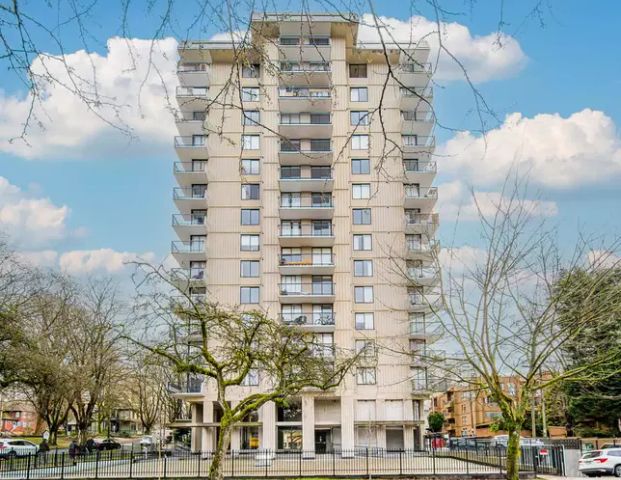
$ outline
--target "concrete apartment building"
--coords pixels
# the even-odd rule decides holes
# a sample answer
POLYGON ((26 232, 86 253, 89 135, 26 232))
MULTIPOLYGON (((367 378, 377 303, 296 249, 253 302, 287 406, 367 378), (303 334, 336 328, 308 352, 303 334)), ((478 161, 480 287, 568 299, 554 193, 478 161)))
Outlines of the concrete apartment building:
MULTIPOLYGON (((426 45, 408 45, 385 52, 401 85, 391 77, 384 89, 389 70, 381 45, 357 48, 357 21, 340 15, 254 14, 250 23, 254 47, 241 54, 228 42, 186 42, 179 45, 178 131, 174 172, 178 185, 172 194, 179 213, 173 215, 173 227, 179 239, 172 242, 172 253, 191 280, 191 294, 215 299, 221 304, 263 309, 282 320, 308 330, 322 346, 317 353, 329 357, 340 349, 365 351, 363 363, 334 391, 301 395, 285 409, 268 403, 234 430, 231 449, 302 449, 310 454, 367 447, 394 449, 421 448, 425 429, 425 401, 429 399, 426 362, 429 317, 439 273, 429 265, 438 247, 434 237, 439 220, 433 211, 438 193, 432 185, 436 172, 433 150, 429 50, 426 45), (383 126, 377 110, 382 96, 383 126)), ((192 450, 211 450, 217 437, 219 411, 214 390, 199 378, 189 378, 187 384, 178 386, 176 396, 192 405, 191 419, 178 425, 192 427, 192 450)), ((261 387, 261 372, 255 372, 231 396, 231 402, 261 387)))

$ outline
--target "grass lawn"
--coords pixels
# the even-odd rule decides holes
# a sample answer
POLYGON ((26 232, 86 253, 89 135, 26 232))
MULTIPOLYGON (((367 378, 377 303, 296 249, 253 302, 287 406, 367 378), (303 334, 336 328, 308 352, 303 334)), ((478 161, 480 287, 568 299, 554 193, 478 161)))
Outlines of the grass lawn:
MULTIPOLYGON (((71 442, 72 438, 65 436, 59 436, 57 439, 57 448, 68 448, 71 442)), ((19 438, 33 443, 39 445, 42 441, 42 436, 24 436, 19 438)), ((53 445, 50 449, 54 449, 53 445)))

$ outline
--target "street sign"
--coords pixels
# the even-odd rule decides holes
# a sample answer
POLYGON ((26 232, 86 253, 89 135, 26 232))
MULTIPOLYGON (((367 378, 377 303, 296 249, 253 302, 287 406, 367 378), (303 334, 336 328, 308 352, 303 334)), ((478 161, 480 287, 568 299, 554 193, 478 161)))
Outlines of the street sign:
POLYGON ((45 430, 47 431, 44 431, 42 435, 43 439, 47 440, 45 441, 49 440, 50 435, 49 431, 45 430))
POLYGON ((541 448, 539 451, 539 455, 542 456, 547 456, 549 453, 547 449, 545 448, 541 448))

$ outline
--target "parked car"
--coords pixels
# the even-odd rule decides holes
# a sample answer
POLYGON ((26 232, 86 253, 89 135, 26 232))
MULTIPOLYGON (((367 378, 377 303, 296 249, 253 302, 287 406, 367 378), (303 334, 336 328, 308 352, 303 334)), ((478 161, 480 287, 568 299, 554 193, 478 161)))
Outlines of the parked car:
POLYGON ((585 475, 590 477, 599 476, 603 474, 613 474, 617 477, 621 477, 621 447, 588 451, 583 454, 578 463, 578 470, 585 475))
POLYGON ((29 454, 37 454, 38 450, 38 446, 31 442, 25 440, 15 439, 8 439, 0 439, 0 457, 9 457, 26 456, 29 454))
POLYGON ((96 444, 96 448, 101 451, 108 450, 112 450, 119 449, 123 448, 121 444, 112 439, 106 439, 96 444))

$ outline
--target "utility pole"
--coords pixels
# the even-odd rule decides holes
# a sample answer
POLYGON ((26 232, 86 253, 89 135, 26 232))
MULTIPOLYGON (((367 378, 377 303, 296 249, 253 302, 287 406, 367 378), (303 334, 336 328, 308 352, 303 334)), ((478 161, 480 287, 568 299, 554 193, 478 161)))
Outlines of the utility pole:
POLYGON ((531 402, 531 435, 534 439, 537 435, 536 434, 536 411, 535 400, 534 395, 531 402))

